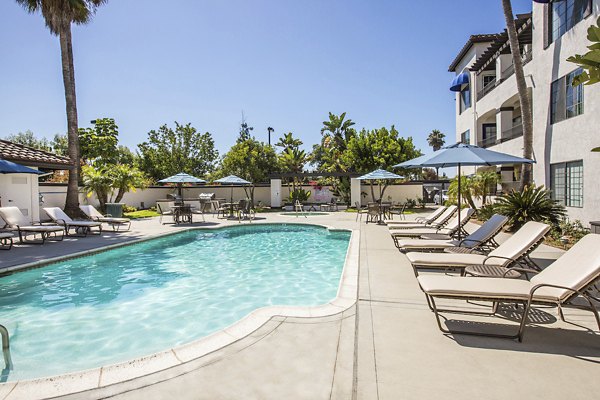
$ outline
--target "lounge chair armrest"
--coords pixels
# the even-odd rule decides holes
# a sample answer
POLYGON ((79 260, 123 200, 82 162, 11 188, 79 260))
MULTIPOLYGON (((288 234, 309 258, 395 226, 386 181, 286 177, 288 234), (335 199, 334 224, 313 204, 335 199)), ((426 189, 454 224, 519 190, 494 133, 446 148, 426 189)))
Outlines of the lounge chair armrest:
POLYGON ((493 255, 495 256, 487 256, 483 261, 482 265, 485 265, 488 260, 493 259, 502 259, 511 261, 515 262, 516 260, 512 258, 499 256, 493 255))
POLYGON ((546 284, 542 283, 535 286, 530 290, 530 301, 533 297, 533 296, 537 290, 544 287, 548 287, 552 288, 561 289, 567 290, 577 294, 585 297, 581 291, 569 287, 558 285, 550 284, 546 284))
POLYGON ((530 273, 537 274, 541 271, 534 270, 534 269, 518 267, 510 267, 512 268, 508 268, 504 273, 502 277, 505 278, 511 271, 515 271, 525 273, 525 274, 530 273))
POLYGON ((471 239, 465 239, 467 238, 463 239, 459 242, 458 247, 463 247, 463 246, 466 242, 479 244, 480 245, 486 243, 483 241, 471 239))

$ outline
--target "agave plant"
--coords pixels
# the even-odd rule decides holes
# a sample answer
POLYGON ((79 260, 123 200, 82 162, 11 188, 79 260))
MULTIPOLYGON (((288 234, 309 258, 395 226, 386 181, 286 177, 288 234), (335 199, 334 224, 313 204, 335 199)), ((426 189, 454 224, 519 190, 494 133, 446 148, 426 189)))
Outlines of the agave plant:
POLYGON ((498 213, 509 217, 509 222, 511 230, 516 230, 529 221, 538 221, 558 225, 562 219, 566 216, 566 211, 563 205, 552 199, 549 191, 542 186, 537 187, 533 185, 525 187, 524 191, 516 191, 514 190, 507 194, 502 195, 497 198, 493 209, 498 213))

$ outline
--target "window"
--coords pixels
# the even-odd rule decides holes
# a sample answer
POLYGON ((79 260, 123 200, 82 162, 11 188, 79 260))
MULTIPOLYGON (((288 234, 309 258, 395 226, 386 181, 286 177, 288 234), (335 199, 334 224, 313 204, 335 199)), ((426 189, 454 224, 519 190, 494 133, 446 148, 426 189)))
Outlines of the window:
POLYGON ((563 0, 552 2, 549 9, 549 33, 548 38, 550 43, 555 41, 591 13, 591 0, 563 0))
POLYGON ((583 69, 580 68, 553 82, 551 86, 551 124, 583 114, 584 110, 584 85, 580 85, 575 87, 572 86, 573 78, 581 73, 583 69))
POLYGON ((461 90, 460 95, 460 113, 464 112, 466 109, 470 108, 471 104, 471 100, 470 85, 468 84, 461 90))
POLYGON ((495 75, 487 75, 483 76, 483 88, 487 87, 490 84, 494 82, 495 82, 495 75))
POLYGON ((551 175, 550 179, 552 195, 553 199, 568 207, 583 207, 583 161, 580 160, 571 162, 554 164, 550 165, 551 171, 551 175))
POLYGON ((470 131, 469 129, 462 133, 461 134, 461 143, 468 144, 470 144, 470 131))

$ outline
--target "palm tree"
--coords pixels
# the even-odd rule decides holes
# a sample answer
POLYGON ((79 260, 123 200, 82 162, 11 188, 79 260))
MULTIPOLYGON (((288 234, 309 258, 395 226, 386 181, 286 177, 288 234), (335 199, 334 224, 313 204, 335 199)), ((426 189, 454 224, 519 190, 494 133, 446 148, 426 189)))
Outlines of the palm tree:
MULTIPOLYGON (((531 103, 527 89, 523 68, 523 62, 521 57, 520 50, 514 17, 510 0, 502 0, 502 4, 505 17, 513 64, 522 115, 523 137, 524 142, 523 153, 523 157, 531 160, 533 153, 533 128, 531 103)), ((520 185, 522 190, 532 183, 532 168, 531 164, 523 164, 520 185)))
POLYGON ((69 174, 68 186, 65 207, 65 212, 70 215, 79 215, 78 185, 80 168, 80 150, 78 136, 78 128, 75 81, 71 28, 71 24, 85 24, 89 22, 98 7, 108 0, 16 0, 18 4, 24 7, 28 12, 33 13, 40 11, 51 34, 58 36, 60 42, 63 79, 65 93, 68 130, 68 152, 73 168, 69 174))
POLYGON ((324 121, 321 133, 325 138, 329 138, 328 145, 334 148, 338 151, 341 152, 345 151, 348 142, 355 132, 352 126, 356 124, 351 119, 345 120, 346 113, 344 112, 339 117, 330 112, 329 111, 329 121, 324 121))
POLYGON ((299 139, 293 138, 293 134, 294 133, 290 132, 284 134, 275 145, 275 146, 282 147, 282 151, 284 152, 288 150, 289 149, 297 149, 304 143, 299 139))
POLYGON ((435 151, 439 150, 445 143, 445 134, 444 134, 440 131, 436 129, 432 130, 427 139, 428 143, 433 149, 435 151))

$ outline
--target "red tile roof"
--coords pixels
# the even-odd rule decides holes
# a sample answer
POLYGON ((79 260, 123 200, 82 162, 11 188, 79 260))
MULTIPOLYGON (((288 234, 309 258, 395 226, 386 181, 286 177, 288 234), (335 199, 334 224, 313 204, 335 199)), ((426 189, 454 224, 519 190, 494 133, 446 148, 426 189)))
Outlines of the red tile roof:
POLYGON ((448 69, 449 72, 453 72, 462 59, 466 54, 473 44, 477 43, 488 42, 493 42, 500 34, 477 34, 475 35, 471 35, 463 47, 459 52, 455 58, 450 65, 448 69))
POLYGON ((52 169, 71 169, 71 162, 69 158, 61 156, 45 151, 36 149, 23 145, 0 139, 0 158, 10 161, 34 167, 38 167, 52 169))

